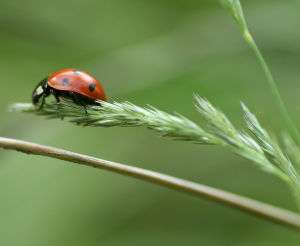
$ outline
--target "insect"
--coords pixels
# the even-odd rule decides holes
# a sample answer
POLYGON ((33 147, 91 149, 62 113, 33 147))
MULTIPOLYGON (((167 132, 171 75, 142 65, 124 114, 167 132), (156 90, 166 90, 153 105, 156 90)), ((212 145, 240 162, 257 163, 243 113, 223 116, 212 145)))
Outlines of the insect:
POLYGON ((65 69, 62 69, 51 74, 40 82, 33 91, 32 96, 32 102, 35 106, 41 102, 40 109, 42 108, 45 102, 45 98, 50 95, 54 96, 57 102, 60 102, 60 98, 64 98, 71 99, 75 103, 84 107, 84 108, 88 105, 100 105, 99 100, 106 101, 106 97, 103 88, 98 80, 89 74, 85 72, 74 69, 69 68, 65 69))

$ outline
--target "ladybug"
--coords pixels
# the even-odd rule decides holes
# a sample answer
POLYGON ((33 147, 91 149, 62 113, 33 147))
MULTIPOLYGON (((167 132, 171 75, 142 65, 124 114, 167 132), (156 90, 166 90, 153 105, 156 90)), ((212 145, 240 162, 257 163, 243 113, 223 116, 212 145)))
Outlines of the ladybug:
POLYGON ((68 69, 62 69, 51 74, 40 82, 33 91, 32 96, 32 104, 37 105, 41 101, 40 109, 42 108, 45 102, 45 98, 50 95, 54 96, 57 102, 60 102, 60 98, 64 98, 71 99, 75 103, 84 107, 84 108, 88 105, 100 105, 100 101, 106 101, 106 97, 103 88, 98 80, 89 74, 85 72, 79 70, 67 68, 68 69))

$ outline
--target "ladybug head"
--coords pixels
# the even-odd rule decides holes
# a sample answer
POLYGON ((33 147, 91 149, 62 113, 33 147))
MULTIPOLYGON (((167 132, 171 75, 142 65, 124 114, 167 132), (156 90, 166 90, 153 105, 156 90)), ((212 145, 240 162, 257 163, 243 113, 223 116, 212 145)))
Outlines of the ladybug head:
POLYGON ((32 103, 35 105, 39 103, 41 97, 45 96, 47 88, 47 82, 48 78, 43 79, 38 85, 37 85, 32 94, 32 103))

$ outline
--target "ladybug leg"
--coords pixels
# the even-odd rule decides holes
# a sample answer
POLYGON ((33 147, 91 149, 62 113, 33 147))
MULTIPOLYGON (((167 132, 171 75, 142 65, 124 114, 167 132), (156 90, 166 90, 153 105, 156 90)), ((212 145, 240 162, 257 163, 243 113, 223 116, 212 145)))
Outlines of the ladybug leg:
POLYGON ((59 95, 56 93, 54 93, 54 96, 57 104, 58 110, 59 108, 59 104, 61 100, 60 99, 59 95))
POLYGON ((87 110, 87 108, 85 104, 81 103, 81 105, 83 108, 85 112, 86 117, 88 115, 87 110))
POLYGON ((52 94, 53 95, 55 99, 57 104, 60 102, 60 97, 58 96, 60 96, 59 92, 55 91, 57 90, 50 89, 49 95, 50 94, 52 94))
POLYGON ((84 104, 83 107, 85 111, 85 115, 87 116, 88 115, 86 106, 84 104))
POLYGON ((37 90, 41 90, 43 92, 39 94, 33 95, 33 97, 34 104, 37 103, 39 101, 39 97, 41 99, 41 103, 38 109, 39 110, 40 110, 44 107, 45 103, 45 99, 50 95, 50 91, 46 85, 43 84, 39 85, 39 86, 37 90), (36 100, 37 97, 37 100, 36 102, 34 100, 36 100), (36 98, 34 98, 35 96, 36 98))
MULTIPOLYGON (((55 93, 54 96, 56 100, 57 104, 57 109, 59 113, 59 104, 61 100, 60 99, 59 95, 55 93)), ((62 121, 64 118, 61 114, 60 117, 62 121)))
POLYGON ((50 94, 50 91, 46 90, 45 90, 43 94, 41 96, 41 103, 38 110, 40 110, 44 107, 46 100, 46 96, 47 98, 50 94))
POLYGON ((64 118, 62 115, 61 116, 59 112, 60 112, 59 104, 61 100, 60 99, 60 93, 54 90, 51 90, 51 95, 52 93, 56 101, 57 107, 57 111, 58 115, 62 121, 64 118))
POLYGON ((40 111, 43 107, 45 103, 45 99, 46 97, 47 96, 43 95, 41 96, 41 100, 42 100, 40 105, 38 109, 40 111))
POLYGON ((72 99, 74 103, 79 105, 82 106, 85 112, 85 115, 89 114, 87 112, 86 104, 76 95, 77 94, 72 93, 70 94, 72 99))
POLYGON ((54 94, 54 98, 55 97, 57 103, 60 103, 60 97, 56 94, 54 94))

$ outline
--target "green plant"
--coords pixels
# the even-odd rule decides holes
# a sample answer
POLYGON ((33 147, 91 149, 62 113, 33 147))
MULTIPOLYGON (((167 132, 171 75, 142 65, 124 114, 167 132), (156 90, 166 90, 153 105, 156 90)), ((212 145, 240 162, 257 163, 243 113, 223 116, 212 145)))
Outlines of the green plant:
POLYGON ((45 116, 49 118, 68 118, 70 122, 84 126, 104 127, 123 126, 132 127, 143 126, 156 131, 163 136, 184 141, 191 141, 198 144, 219 145, 227 148, 233 152, 250 160, 257 164, 261 169, 277 176, 286 182, 294 188, 300 188, 299 180, 299 176, 291 163, 277 144, 260 125, 255 116, 242 104, 245 115, 245 120, 250 131, 253 133, 254 137, 245 132, 238 131, 223 113, 206 100, 198 96, 195 96, 195 104, 198 111, 204 120, 204 125, 201 126, 181 115, 172 115, 150 106, 145 108, 138 106, 128 102, 121 103, 117 102, 112 103, 102 102, 102 106, 88 106, 86 115, 82 107, 65 100, 58 104, 54 102, 45 104, 43 108, 39 110, 31 104, 18 104, 12 105, 11 110, 32 113, 45 116))
POLYGON ((276 103, 283 120, 288 131, 298 144, 300 143, 300 135, 299 131, 293 122, 290 116, 283 100, 278 89, 273 75, 269 67, 257 45, 248 27, 247 22, 245 18, 242 6, 239 0, 220 0, 223 5, 229 12, 231 14, 238 25, 244 39, 254 53, 265 74, 268 83, 275 102, 276 103))
POLYGON ((300 142, 300 134, 298 129, 293 122, 277 87, 274 77, 269 67, 257 45, 248 27, 243 10, 242 6, 239 0, 220 0, 223 5, 233 17, 240 28, 243 38, 252 50, 256 57, 264 72, 275 102, 276 103, 287 131, 283 140, 285 143, 286 153, 281 150, 277 142, 271 140, 270 136, 267 133, 260 125, 254 115, 250 113, 244 105, 243 106, 245 114, 248 127, 260 144, 267 158, 288 175, 294 184, 292 187, 299 201, 299 192, 300 188, 299 183, 300 181, 299 174, 293 166, 299 164, 299 160, 300 152, 297 146, 300 142))
POLYGON ((288 184, 298 201, 299 200, 300 188, 300 175, 299 173, 300 153, 298 145, 300 138, 299 132, 292 121, 280 94, 272 74, 262 54, 258 48, 253 37, 250 32, 246 21, 240 1, 236 0, 222 0, 222 4, 228 9, 240 27, 243 37, 254 53, 265 74, 287 132, 283 138, 284 146, 284 150, 280 145, 275 138, 270 135, 261 125, 254 114, 242 103, 245 121, 248 131, 245 130, 241 131, 234 126, 224 113, 212 105, 209 101, 198 96, 195 96, 195 105, 202 118, 204 123, 200 125, 178 114, 169 114, 151 106, 145 107, 140 107, 128 102, 116 102, 110 103, 106 102, 102 102, 102 106, 91 106, 87 107, 86 111, 81 107, 69 101, 65 100, 59 103, 46 103, 42 109, 38 109, 30 104, 15 104, 10 108, 14 111, 18 111, 43 115, 49 118, 58 118, 63 119, 67 118, 69 121, 78 125, 98 127, 111 127, 115 126, 130 127, 144 126, 157 132, 164 137, 170 137, 177 140, 186 141, 190 141, 198 144, 215 145, 222 146, 239 155, 252 161, 262 170, 276 176, 288 184))

